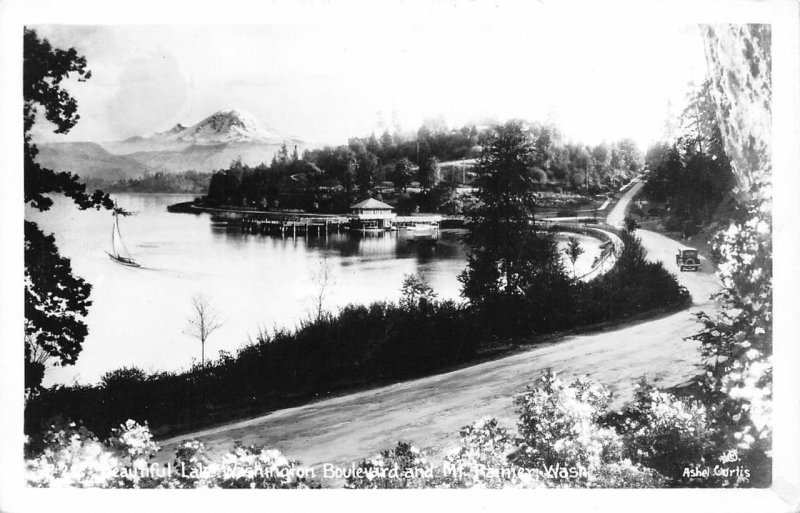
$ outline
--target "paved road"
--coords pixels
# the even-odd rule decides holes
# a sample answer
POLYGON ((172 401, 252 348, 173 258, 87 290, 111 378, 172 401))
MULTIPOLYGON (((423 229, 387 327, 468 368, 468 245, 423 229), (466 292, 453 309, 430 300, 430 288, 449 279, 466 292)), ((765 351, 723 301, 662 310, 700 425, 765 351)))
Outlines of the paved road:
POLYGON ((633 197, 637 195, 644 185, 644 181, 638 181, 630 188, 627 191, 613 209, 608 214, 606 221, 609 225, 619 228, 624 228, 624 217, 629 205, 633 198, 633 197))
MULTIPOLYGON (((303 465, 345 464, 392 446, 399 440, 412 441, 419 447, 449 447, 457 443, 459 429, 484 415, 495 416, 505 427, 514 428, 516 420, 512 399, 549 368, 565 377, 587 374, 612 387, 618 393, 614 405, 621 406, 632 397, 633 383, 643 375, 660 386, 670 386, 684 382, 696 374, 699 354, 696 344, 682 340, 699 329, 693 313, 714 308, 708 298, 719 286, 707 261, 698 273, 678 273, 672 256, 679 244, 654 232, 639 231, 651 259, 662 261, 692 293, 695 304, 688 310, 602 332, 568 337, 560 341, 500 359, 456 371, 326 400, 304 406, 277 411, 254 419, 211 428, 162 442, 164 457, 173 453, 174 444, 189 438, 203 440, 212 455, 229 450, 235 441, 278 448, 290 458, 300 460, 303 465)), ((610 220, 620 222, 624 217, 624 209, 640 186, 633 186, 609 215, 610 220)))

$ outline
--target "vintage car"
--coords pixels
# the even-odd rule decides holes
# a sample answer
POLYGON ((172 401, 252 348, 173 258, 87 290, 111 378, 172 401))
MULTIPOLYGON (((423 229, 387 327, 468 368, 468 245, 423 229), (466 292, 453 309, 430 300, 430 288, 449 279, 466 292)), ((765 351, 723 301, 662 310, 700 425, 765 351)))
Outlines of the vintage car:
POLYGON ((678 250, 676 257, 676 263, 679 267, 681 271, 687 270, 696 271, 700 268, 700 258, 697 249, 691 248, 684 248, 678 250))

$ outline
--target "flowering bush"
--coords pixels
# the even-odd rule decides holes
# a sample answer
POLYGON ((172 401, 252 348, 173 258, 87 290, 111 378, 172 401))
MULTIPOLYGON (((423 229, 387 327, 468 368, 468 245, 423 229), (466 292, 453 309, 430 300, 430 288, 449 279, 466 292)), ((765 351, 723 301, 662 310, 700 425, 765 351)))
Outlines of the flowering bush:
POLYGON ((303 473, 298 467, 296 462, 287 460, 278 450, 262 448, 254 446, 245 447, 237 445, 234 450, 223 456, 219 467, 214 466, 209 470, 213 476, 212 487, 229 488, 255 488, 264 489, 287 488, 310 488, 303 473))
MULTIPOLYGON (((531 461, 527 457, 530 447, 520 438, 514 438, 503 429, 498 427, 495 419, 484 417, 471 426, 465 427, 461 432, 461 446, 451 455, 445 458, 443 469, 447 484, 453 487, 476 488, 545 488, 549 487, 650 488, 663 485, 663 479, 656 472, 643 468, 627 459, 617 459, 609 458, 601 464, 588 468, 586 474, 575 476, 571 469, 575 467, 560 461, 551 465, 539 461, 537 466, 531 466, 531 461)), ((611 429, 595 429, 596 446, 608 445, 610 441, 606 437, 611 434, 611 429)), ((596 384, 591 384, 585 380, 579 380, 580 386, 596 389, 596 384)), ((617 445, 618 439, 612 434, 610 445, 617 445)), ((564 388, 561 383, 555 379, 556 388, 564 388)))
POLYGON ((509 435, 505 429, 498 427, 496 418, 483 417, 472 425, 464 427, 461 431, 461 445, 445 458, 443 468, 449 486, 454 487, 472 488, 535 487, 544 485, 539 478, 540 471, 527 472, 509 460, 518 450, 513 437, 509 435))
POLYGON ((168 479, 163 481, 163 488, 208 488, 213 486, 214 482, 212 469, 214 464, 207 455, 203 443, 195 440, 184 442, 176 449, 172 467, 177 471, 168 479))
POLYGON ((671 394, 656 389, 643 382, 638 385, 634 404, 627 408, 622 417, 624 419, 619 428, 623 435, 626 455, 636 462, 656 470, 660 473, 679 481, 684 468, 706 463, 705 457, 712 447, 711 440, 712 433, 708 423, 706 408, 697 401, 684 401, 671 394))
POLYGON ((709 407, 714 427, 718 435, 715 440, 721 449, 737 447, 744 461, 758 470, 754 473, 764 481, 758 485, 768 485, 770 481, 772 436, 772 271, 771 189, 768 183, 755 183, 746 203, 740 207, 733 222, 715 238, 714 248, 719 260, 718 275, 724 287, 716 297, 720 306, 719 313, 712 315, 701 313, 698 317, 705 327, 691 339, 701 342, 702 351, 706 372, 703 382, 704 400, 709 407))
POLYGON ((435 470, 427 459, 418 448, 408 443, 398 442, 395 448, 383 451, 374 457, 360 462, 353 473, 347 476, 345 487, 354 489, 367 488, 422 488, 443 485, 442 475, 435 470))
POLYGON ((42 441, 43 447, 38 455, 26 460, 26 474, 28 485, 34 487, 58 488, 63 487, 110 487, 120 462, 116 455, 107 449, 92 433, 82 426, 78 427, 74 422, 64 426, 52 426, 44 435, 42 441))
POLYGON ((568 386, 549 372, 540 380, 540 386, 530 390, 516 400, 520 408, 519 437, 514 437, 498 425, 496 419, 485 417, 461 430, 461 444, 445 456, 440 466, 433 466, 412 446, 404 443, 369 460, 362 461, 358 468, 367 475, 348 480, 347 488, 415 488, 426 487, 471 488, 617 487, 638 488, 663 486, 665 482, 660 474, 624 457, 624 440, 614 429, 600 425, 599 421, 610 400, 610 392, 597 383, 581 377, 568 386), (396 473, 385 478, 392 468, 396 473))
POLYGON ((606 411, 611 398, 610 391, 598 383, 586 378, 578 378, 568 386, 549 371, 539 380, 539 386, 518 397, 516 401, 520 418, 518 425, 520 437, 520 450, 516 459, 523 467, 541 468, 550 486, 623 487, 652 487, 661 483, 661 476, 624 458, 623 438, 612 428, 602 426, 598 421, 606 411))
POLYGON ((31 487, 165 488, 308 488, 316 485, 307 481, 294 462, 289 461, 276 450, 237 446, 217 463, 207 457, 203 444, 197 441, 186 441, 178 447, 171 467, 148 462, 160 448, 154 440, 147 425, 141 425, 132 420, 127 420, 106 443, 101 443, 90 431, 73 423, 63 427, 54 426, 45 433, 35 456, 26 459, 26 480, 31 487))
POLYGON ((539 386, 516 398, 519 415, 518 429, 524 445, 520 460, 527 466, 552 465, 559 464, 572 467, 595 468, 604 461, 616 458, 621 452, 621 441, 613 429, 601 428, 596 422, 601 413, 606 409, 610 399, 610 392, 597 383, 581 378, 570 385, 566 385, 549 371, 539 381, 539 386))

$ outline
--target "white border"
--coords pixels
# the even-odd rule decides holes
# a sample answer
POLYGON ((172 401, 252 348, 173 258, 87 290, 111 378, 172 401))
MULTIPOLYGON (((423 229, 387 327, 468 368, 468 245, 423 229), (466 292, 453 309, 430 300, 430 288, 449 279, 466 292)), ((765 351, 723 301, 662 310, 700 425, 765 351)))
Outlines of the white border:
POLYGON ((598 511, 640 510, 657 511, 791 511, 800 509, 800 393, 800 375, 795 368, 800 359, 797 333, 800 305, 794 296, 800 286, 797 200, 800 196, 800 155, 800 56, 800 17, 797 3, 791 0, 763 1, 554 1, 537 3, 518 1, 391 1, 387 2, 347 1, 193 1, 139 0, 118 5, 97 0, 0 0, 0 177, 0 341, 0 428, 0 511, 40 511, 47 509, 91 511, 155 511, 202 506, 211 509, 229 508, 233 498, 237 508, 283 508, 314 507, 327 510, 351 510, 353 500, 362 508, 443 508, 475 511, 517 508, 572 510, 589 506, 598 511), (304 492, 214 492, 34 490, 24 489, 21 477, 22 366, 12 363, 22 361, 23 294, 22 289, 22 205, 21 40, 24 24, 321 24, 557 24, 586 25, 606 22, 639 24, 698 23, 769 23, 773 25, 775 235, 775 418, 774 485, 772 490, 619 490, 597 491, 571 490, 476 492, 427 490, 397 493, 335 490, 304 492))

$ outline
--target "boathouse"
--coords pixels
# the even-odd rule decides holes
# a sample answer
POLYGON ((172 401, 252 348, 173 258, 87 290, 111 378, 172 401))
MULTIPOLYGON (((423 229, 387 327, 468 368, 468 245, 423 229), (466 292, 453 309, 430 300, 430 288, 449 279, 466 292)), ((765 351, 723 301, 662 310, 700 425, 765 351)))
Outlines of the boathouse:
POLYGON ((392 224, 397 215, 393 212, 394 207, 372 198, 365 200, 350 206, 350 212, 349 216, 352 228, 363 230, 387 230, 392 229, 392 224))

